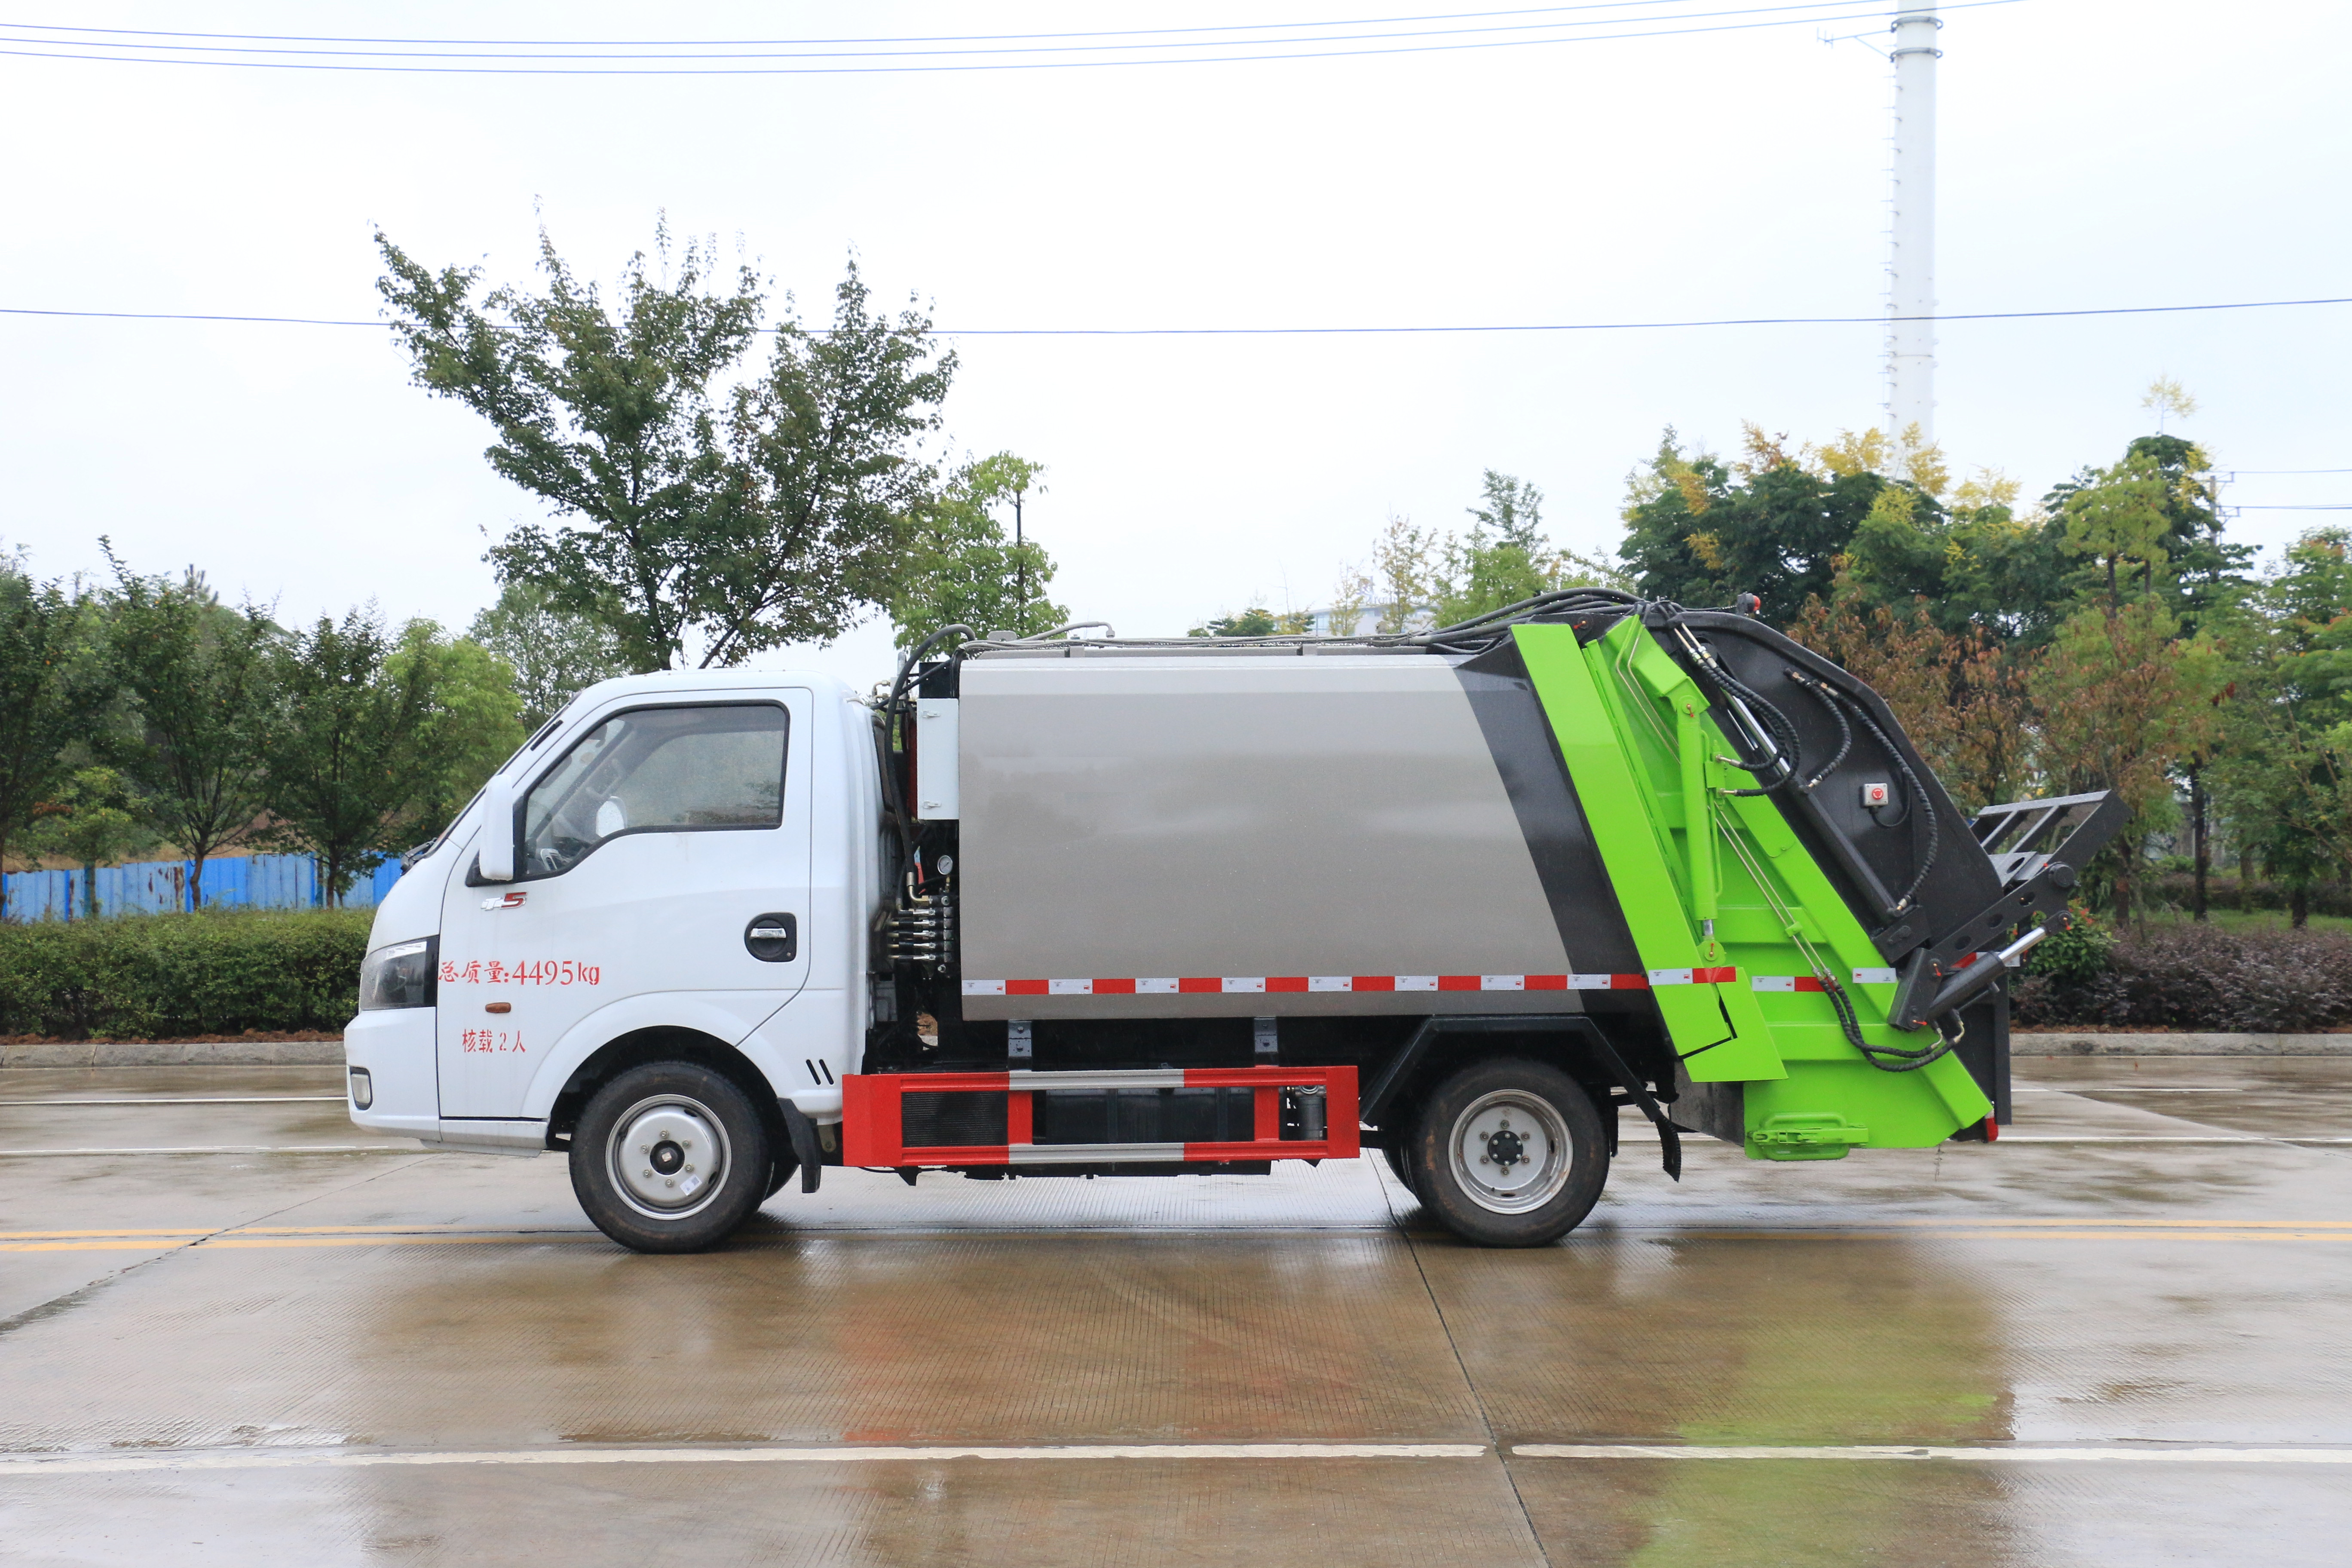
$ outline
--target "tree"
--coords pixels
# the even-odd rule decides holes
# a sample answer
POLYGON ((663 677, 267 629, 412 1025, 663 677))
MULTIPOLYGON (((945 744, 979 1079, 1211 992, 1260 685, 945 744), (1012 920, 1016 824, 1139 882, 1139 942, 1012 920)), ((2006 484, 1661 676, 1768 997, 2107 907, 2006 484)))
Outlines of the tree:
POLYGON ((941 627, 961 623, 982 633, 1003 628, 1028 637, 1069 623, 1071 611, 1045 596, 1056 570, 1049 555, 1036 542, 1009 536, 996 514, 1008 504, 1018 505, 1043 468, 1007 451, 969 463, 950 478, 937 495, 917 508, 907 562, 887 605, 899 647, 909 647, 941 627))
MULTIPOLYGON (((873 312, 854 262, 836 289, 831 328, 814 333, 787 319, 765 372, 725 393, 761 330, 761 280, 746 267, 720 290, 710 247, 685 246, 667 283, 652 277, 641 252, 625 268, 614 310, 573 273, 541 233, 542 296, 513 286, 495 289, 476 307, 479 268, 428 270, 379 233, 386 273, 379 284, 420 386, 459 402, 493 424, 492 468, 551 504, 556 521, 520 525, 489 552, 503 582, 537 584, 553 607, 606 626, 633 670, 667 669, 686 659, 688 631, 699 634, 701 666, 727 666, 788 641, 830 639, 891 595, 908 513, 937 478, 915 448, 937 424, 956 362, 951 352, 933 358, 926 316, 873 312)), ((658 227, 655 251, 672 271, 668 232, 658 227)))
POLYGON ((1440 593, 1433 578, 1433 556, 1439 545, 1431 534, 1405 518, 1392 515, 1373 547, 1373 573, 1378 580, 1381 607, 1373 630, 1381 635, 1398 635, 1412 627, 1418 616, 1433 611, 1440 593))
POLYGON ((414 807, 413 819, 420 827, 436 828, 450 821, 529 736, 512 667, 499 654, 468 637, 448 638, 434 621, 420 618, 406 623, 401 629, 399 648, 386 661, 387 675, 395 682, 418 687, 429 692, 429 710, 414 742, 422 758, 429 759, 430 775, 414 807))
POLYGON ((556 608, 544 586, 518 580, 505 585, 497 603, 477 615, 467 632, 469 639, 504 661, 511 672, 523 725, 533 732, 559 711, 580 691, 599 681, 631 673, 618 639, 608 628, 590 617, 556 608))
POLYGON ((1329 636, 1344 637, 1356 635, 1375 587, 1371 575, 1360 565, 1351 565, 1343 568, 1331 594, 1326 628, 1329 636))
POLYGON ((1260 605, 1215 617, 1190 629, 1186 636, 1195 637, 1262 637, 1286 635, 1303 635, 1311 617, 1304 615, 1278 616, 1264 605, 1260 605))
POLYGON ((349 613, 340 624, 323 616, 310 630, 288 637, 275 651, 277 704, 264 735, 267 804, 274 820, 267 840, 317 858, 323 899, 338 904, 358 876, 372 871, 389 849, 414 837, 418 809, 446 785, 446 760, 432 743, 443 661, 432 647, 395 643, 372 606, 349 613))
MULTIPOLYGON (((54 582, 37 583, 23 572, 19 556, 0 555, 0 866, 11 840, 30 824, 36 808, 52 796, 75 764, 68 748, 100 727, 112 690, 94 634, 94 616, 87 596, 54 582)), ((0 921, 7 917, 4 881, 0 881, 0 921)))
POLYGON ((2215 795, 2236 842, 2287 888, 2292 924, 2306 924, 2312 886, 2352 863, 2352 531, 2330 527, 2308 532, 2289 548, 2282 566, 2258 591, 2259 620, 2231 628, 2249 644, 2231 700, 2221 711, 2226 729, 2209 765, 2215 795))
POLYGON ((1972 628, 2000 642, 2035 648, 2046 643, 2072 604, 2063 530, 2038 510, 2018 512, 2016 481, 1984 470, 1959 486, 1948 502, 1925 506, 1920 490, 1892 484, 1881 490, 1846 548, 1842 586, 1864 603, 1906 615, 1917 605, 1947 633, 1963 633, 1972 628))
POLYGON ((2164 420, 2168 416, 2183 418, 2192 417, 2200 409, 2197 401, 2179 381, 2169 376, 2159 375, 2151 382, 2141 400, 2140 407, 2157 413, 2158 432, 2162 432, 2164 420))
POLYGON ((910 308, 895 320, 866 310, 868 294, 853 264, 836 291, 832 328, 814 335, 791 323, 782 328, 769 374, 736 395, 729 433, 739 488, 726 543, 697 574, 693 603, 713 635, 703 664, 730 664, 789 641, 828 641, 855 623, 863 605, 887 606, 896 593, 910 518, 929 500, 940 476, 918 457, 918 442, 937 428, 957 361, 950 351, 931 361, 929 319, 910 308))
MULTIPOLYGON (((756 337, 763 307, 756 275, 741 268, 730 292, 709 289, 715 258, 688 243, 668 284, 651 278, 642 251, 624 268, 617 314, 608 311, 593 283, 581 282, 541 231, 542 297, 513 286, 490 290, 481 303, 509 319, 500 324, 470 302, 481 268, 428 270, 378 233, 386 272, 377 287, 394 310, 395 336, 410 355, 415 384, 458 402, 492 423, 498 438, 485 454, 497 473, 547 500, 561 521, 552 530, 528 523, 491 552, 503 579, 538 583, 559 608, 588 616, 614 632, 634 670, 667 669, 681 652, 703 562, 723 540, 736 500, 722 438, 717 382, 735 368, 756 337)), ((656 229, 656 250, 667 271, 670 249, 666 225, 656 229)))
MULTIPOLYGON (((1628 532, 1619 552, 1643 595, 1694 605, 1726 605, 1740 592, 1758 594, 1769 618, 1793 618, 1810 597, 1830 597, 1837 563, 1885 489, 1895 483, 1838 448, 1811 463, 1750 426, 1748 458, 1736 469, 1705 451, 1685 455, 1671 427, 1646 465, 1630 476, 1623 516, 1628 532)), ((1933 509, 1934 497, 1920 489, 1917 506, 1933 509)), ((1851 445, 1885 440, 1872 431, 1851 445)))
POLYGON ((2132 813, 2110 849, 2114 909, 2118 920, 2132 916, 2137 872, 2149 834, 2170 824, 2176 811, 2171 773, 2184 757, 2203 749, 2217 721, 2213 700, 2227 678, 2211 643, 2182 638, 2177 618, 2158 595, 2151 594, 2085 605, 2063 623, 2028 681, 2040 713, 2044 769, 2059 794, 2113 789, 2132 813))
POLYGON ((90 919, 102 913, 95 889, 95 870, 100 867, 115 865, 155 841, 122 774, 102 765, 76 769, 48 800, 35 808, 35 820, 25 840, 30 852, 66 858, 84 870, 84 909, 90 919))
POLYGON ((1516 547, 1530 560, 1544 551, 1540 510, 1543 495, 1533 484, 1488 468, 1482 476, 1482 503, 1466 509, 1479 531, 1492 534, 1499 544, 1516 547))
POLYGON ((140 786, 150 820, 191 861, 190 908, 201 908, 207 859, 253 836, 264 806, 261 729, 273 701, 275 625, 258 609, 227 610, 193 569, 179 581, 133 574, 106 547, 119 582, 107 605, 109 650, 114 670, 135 708, 131 738, 106 748, 110 760, 140 786))
POLYGON ((1373 545, 1369 567, 1343 571, 1332 605, 1330 634, 1354 635, 1367 610, 1378 610, 1372 631, 1384 636, 1466 621, 1551 591, 1580 586, 1632 587, 1631 576, 1614 562, 1553 546, 1541 531, 1541 493, 1533 485, 1490 468, 1483 473, 1481 503, 1465 509, 1475 521, 1465 534, 1423 529, 1403 517, 1392 516, 1373 545))
POLYGON ((2179 437, 2159 434, 2135 438, 2119 462, 2105 468, 2087 468, 2053 489, 2043 501, 2063 531, 2064 550, 2085 560, 2072 584, 2078 593, 2113 592, 2117 571, 2138 573, 2147 587, 2158 586, 2189 635, 2247 597, 2253 586, 2247 574, 2254 551, 2226 542, 2209 458, 2202 449, 2179 437))

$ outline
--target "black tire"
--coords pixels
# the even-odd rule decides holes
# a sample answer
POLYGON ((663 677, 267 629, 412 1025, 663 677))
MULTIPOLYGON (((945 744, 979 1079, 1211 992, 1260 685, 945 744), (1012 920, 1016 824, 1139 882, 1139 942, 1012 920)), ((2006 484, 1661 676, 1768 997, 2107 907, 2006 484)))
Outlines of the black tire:
POLYGON ((735 1231, 766 1197, 775 1163, 769 1138, 749 1097, 727 1077, 696 1063, 671 1061, 636 1066, 608 1082, 591 1099, 571 1140, 570 1168, 575 1194, 591 1221, 614 1241, 643 1253, 681 1253, 708 1249, 735 1231))
POLYGON ((1476 1063, 1445 1079, 1425 1102, 1411 1141, 1408 1161, 1422 1202, 1447 1229, 1466 1241, 1491 1247, 1531 1247, 1549 1244, 1581 1222, 1597 1201, 1608 1176, 1609 1156, 1599 1110, 1587 1092, 1570 1076, 1547 1064, 1515 1058, 1476 1063))

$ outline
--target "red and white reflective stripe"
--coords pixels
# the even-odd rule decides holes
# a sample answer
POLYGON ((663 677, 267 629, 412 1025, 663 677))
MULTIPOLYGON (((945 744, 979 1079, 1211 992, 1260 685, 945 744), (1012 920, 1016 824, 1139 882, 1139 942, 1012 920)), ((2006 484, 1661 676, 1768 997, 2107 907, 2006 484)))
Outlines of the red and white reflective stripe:
POLYGON ((1730 983, 1736 981, 1738 972, 1733 967, 1680 969, 1654 969, 1648 972, 1646 978, 1650 986, 1730 983))
POLYGON ((966 979, 961 984, 963 996, 1076 996, 1202 994, 1559 992, 1597 990, 1644 990, 1654 986, 1731 983, 1738 976, 1734 967, 1664 969, 1643 973, 1347 975, 1006 979, 966 979))
MULTIPOLYGON (((1822 992, 1824 988, 1821 980, 1812 976, 1779 976, 1759 975, 1752 978, 1751 987, 1756 992, 1822 992)), ((1896 971, 1885 968, 1862 968, 1852 971, 1852 984, 1858 985, 1895 984, 1897 978, 1896 971)))

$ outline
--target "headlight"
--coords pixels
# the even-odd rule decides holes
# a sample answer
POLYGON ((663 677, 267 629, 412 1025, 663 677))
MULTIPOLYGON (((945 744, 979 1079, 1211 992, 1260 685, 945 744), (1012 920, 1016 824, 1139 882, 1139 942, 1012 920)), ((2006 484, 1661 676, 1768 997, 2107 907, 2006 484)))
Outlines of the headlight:
POLYGON ((360 1008, 368 1010, 432 1006, 436 1004, 437 986, 437 936, 392 944, 369 953, 363 961, 360 981, 360 1008))

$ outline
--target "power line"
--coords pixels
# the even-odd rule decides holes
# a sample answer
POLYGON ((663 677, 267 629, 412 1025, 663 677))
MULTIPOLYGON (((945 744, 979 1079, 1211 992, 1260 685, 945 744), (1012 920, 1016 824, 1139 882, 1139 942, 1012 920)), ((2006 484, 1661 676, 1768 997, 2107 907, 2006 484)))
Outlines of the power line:
MULTIPOLYGON (((1145 58, 1034 58, 1182 47, 1221 48, 1217 40, 993 48, 829 50, 793 55, 724 54, 467 56, 435 50, 261 50, 207 45, 120 45, 97 37, 56 38, 8 37, 7 42, 36 47, 0 47, 0 57, 117 63, 392 73, 581 76, 689 76, 853 74, 1087 68, 1128 66, 1267 62, 1419 54, 1691 36, 1834 22, 1843 23, 1896 15, 1884 8, 1853 10, 1867 0, 1813 0, 1812 4, 1685 13, 1659 19, 1672 21, 1774 14, 1770 20, 1549 37, 1483 38, 1438 43, 1394 43, 1394 39, 1422 37, 1462 38, 1474 33, 1616 26, 1641 18, 1519 25, 1516 27, 1434 29, 1414 34, 1342 34, 1275 40, 1233 39, 1234 47, 1282 47, 1279 53, 1220 53, 1145 58), (823 64, 673 67, 653 62, 698 58, 813 60, 823 64), (601 60, 608 64, 456 65, 387 61, 468 59, 601 60), (1033 57, 1007 60, 897 63, 941 55, 1009 55, 1033 57), (239 54, 315 55, 320 58, 233 58, 239 54), (1329 49, 1302 46, 1332 43, 1370 43, 1378 47, 1329 49), (893 63, 847 64, 839 62, 870 59, 893 63), (166 52, 127 54, 131 47, 166 52)), ((1955 0, 1946 10, 2011 5, 2022 0, 1955 0)))
POLYGON ((2322 511, 2352 510, 2352 503, 2284 504, 2248 503, 2229 503, 2231 510, 2265 510, 2305 511, 2322 511))
POLYGON ((2330 468, 2277 469, 2267 470, 2240 469, 2227 470, 2232 479, 2242 475, 2280 476, 2301 475, 2321 475, 2352 473, 2352 468, 2330 468))
MULTIPOLYGON (((1853 316, 1788 317, 1600 322, 1541 323, 1229 327, 932 328, 931 335, 946 337, 1116 337, 1456 334, 1644 331, 1797 325, 1883 325, 1891 321, 1975 321, 2198 312, 2352 304, 2352 297, 2146 306, 1947 313, 1923 317, 1853 316)), ((124 311, 0 307, 0 315, 44 318, 389 328, 398 324, 385 320, 306 318, 248 314, 124 311)), ((2343 472, 2351 470, 2237 470, 2245 473, 2343 472)))
MULTIPOLYGON (((691 39, 701 47, 774 47, 858 43, 995 42, 1242 33, 1325 27, 1393 25, 1643 8, 1662 5, 1686 4, 1689 0, 1608 0, 1604 3, 1481 11, 1181 27, 1133 28, 1029 33, 813 38, 691 39)), ((0 22, 0 29, 119 37, 215 39, 234 42, 397 44, 409 46, 570 47, 684 47, 688 39, 444 39, 299 35, 261 35, 0 22)))

